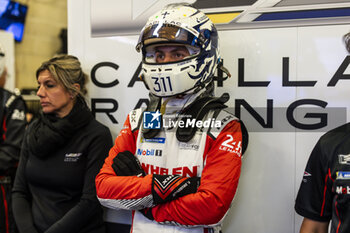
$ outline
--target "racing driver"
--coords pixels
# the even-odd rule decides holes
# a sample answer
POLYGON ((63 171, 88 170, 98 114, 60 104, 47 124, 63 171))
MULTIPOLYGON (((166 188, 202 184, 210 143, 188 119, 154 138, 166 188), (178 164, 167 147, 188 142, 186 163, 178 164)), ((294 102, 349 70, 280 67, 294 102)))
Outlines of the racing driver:
POLYGON ((188 5, 178 4, 171 4, 149 18, 141 33, 136 50, 142 53, 142 73, 141 78, 151 93, 147 109, 136 109, 129 114, 119 135, 96 179, 97 194, 101 204, 109 208, 133 210, 132 233, 158 233, 162 232, 183 233, 202 233, 206 232, 217 233, 221 232, 221 223, 229 208, 236 192, 240 175, 242 155, 248 144, 248 135, 243 123, 227 110, 224 104, 227 100, 227 96, 213 97, 213 78, 217 69, 227 72, 219 58, 218 33, 211 20, 202 12, 188 5))

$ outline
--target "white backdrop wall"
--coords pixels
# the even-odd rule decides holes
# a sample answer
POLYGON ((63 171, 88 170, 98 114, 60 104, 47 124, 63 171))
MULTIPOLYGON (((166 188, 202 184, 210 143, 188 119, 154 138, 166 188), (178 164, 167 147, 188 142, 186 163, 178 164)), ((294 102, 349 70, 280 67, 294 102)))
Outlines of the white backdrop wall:
MULTIPOLYGON (((245 122, 250 132, 249 148, 245 155, 239 187, 231 209, 224 223, 224 232, 255 233, 298 233, 302 218, 294 212, 294 202, 308 157, 315 143, 324 132, 348 121, 350 105, 349 97, 350 83, 347 79, 350 72, 348 56, 341 37, 350 30, 350 25, 318 26, 220 31, 221 53, 226 67, 231 71, 232 77, 223 82, 223 87, 217 87, 216 91, 218 95, 225 93, 230 93, 229 106, 239 108, 238 103, 245 103, 245 107, 241 107, 242 112, 241 117, 245 122), (252 115, 243 111, 248 105, 258 112, 266 124, 270 118, 273 125, 264 129, 252 115), (293 113, 302 112, 301 118, 297 118, 297 129, 287 116, 288 109, 292 111, 295 102, 302 104, 293 113), (317 112, 327 117, 326 122, 317 117, 312 119, 303 118, 304 114, 317 112), (312 130, 299 130, 300 124, 313 125, 321 123, 322 127, 312 130), (302 107, 308 107, 305 111, 302 107), (335 81, 332 86, 331 80, 335 81), (313 102, 308 102, 311 98, 313 102)), ((86 72, 93 75, 93 80, 89 84, 89 99, 97 119, 108 126, 115 138, 121 128, 128 112, 140 104, 144 105, 148 94, 142 82, 133 80, 138 74, 137 70, 142 58, 134 49, 138 36, 127 36, 92 38, 90 34, 90 6, 89 1, 80 0, 68 1, 68 53, 78 56, 86 72)), ((109 215, 108 221, 114 221, 115 215, 109 215)))

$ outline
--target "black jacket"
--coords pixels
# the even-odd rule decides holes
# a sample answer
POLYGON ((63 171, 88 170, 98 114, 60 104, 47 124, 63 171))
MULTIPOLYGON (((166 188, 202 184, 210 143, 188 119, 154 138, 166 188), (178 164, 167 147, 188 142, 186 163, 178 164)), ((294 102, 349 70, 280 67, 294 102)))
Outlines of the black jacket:
MULTIPOLYGON (((15 219, 20 232, 27 233, 35 232, 66 233, 104 232, 102 210, 97 200, 94 180, 112 144, 112 138, 109 129, 101 124, 91 117, 86 124, 77 129, 72 130, 68 140, 55 142, 45 141, 46 139, 55 138, 56 129, 45 128, 40 134, 36 135, 38 122, 48 119, 40 118, 31 123, 28 128, 24 141, 13 190, 13 207, 15 219), (33 151, 30 144, 33 139, 44 142, 39 148, 35 148, 38 152, 47 151, 44 155, 40 155, 33 151), (41 138, 41 134, 46 135, 41 138)), ((87 111, 78 114, 72 127, 86 116, 91 111, 87 111)), ((64 125, 65 129, 58 128, 59 133, 64 135, 69 128, 64 125)))
POLYGON ((0 232, 17 232, 10 207, 8 208, 11 202, 11 190, 15 172, 18 163, 20 152, 20 148, 25 130, 26 124, 26 120, 25 116, 26 110, 26 106, 24 101, 21 97, 10 92, 0 87, 0 232))
POLYGON ((18 162, 20 153, 20 149, 26 125, 26 120, 25 116, 26 110, 26 106, 24 101, 21 97, 14 94, 0 87, 0 122, 1 126, 0 143, 0 176, 7 175, 12 169, 16 167, 18 162))

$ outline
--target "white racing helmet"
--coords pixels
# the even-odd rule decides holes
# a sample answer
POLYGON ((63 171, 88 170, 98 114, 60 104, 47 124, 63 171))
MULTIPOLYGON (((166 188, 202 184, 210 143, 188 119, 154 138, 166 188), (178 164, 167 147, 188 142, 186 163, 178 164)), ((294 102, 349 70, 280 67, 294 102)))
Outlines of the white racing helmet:
POLYGON ((168 6, 162 10, 151 16, 142 30, 136 49, 138 52, 142 51, 142 76, 143 80, 150 90, 151 93, 159 97, 167 97, 185 93, 193 93, 203 88, 211 82, 218 63, 219 54, 218 49, 218 33, 212 21, 202 12, 189 6, 174 4, 168 6), (155 48, 158 46, 168 46, 182 45, 186 47, 190 55, 179 61, 164 63, 157 63, 155 57, 155 48))

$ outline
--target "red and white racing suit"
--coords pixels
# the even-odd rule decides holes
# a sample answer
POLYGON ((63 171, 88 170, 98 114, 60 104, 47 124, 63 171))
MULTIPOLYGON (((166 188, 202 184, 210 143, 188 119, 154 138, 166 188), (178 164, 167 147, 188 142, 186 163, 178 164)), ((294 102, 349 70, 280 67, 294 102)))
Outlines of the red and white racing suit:
MULTIPOLYGON (((158 233, 162 232, 181 233, 190 233, 219 232, 221 228, 221 223, 229 208, 236 192, 241 170, 242 137, 240 121, 226 110, 221 110, 216 119, 221 122, 221 126, 202 131, 198 129, 192 139, 186 143, 178 141, 174 129, 163 129, 155 138, 149 139, 144 138, 138 125, 139 121, 142 116, 142 109, 138 109, 131 112, 128 116, 123 127, 100 172, 96 178, 96 184, 97 194, 101 204, 109 208, 134 210, 131 233, 158 233), (152 195, 152 174, 170 175, 170 174, 188 177, 201 177, 200 185, 196 193, 190 194, 164 204, 154 205, 152 195), (117 154, 127 150, 132 152, 139 160, 147 175, 143 177, 129 176, 116 176, 112 167, 113 159, 117 154), (137 211, 147 207, 153 207, 151 210, 155 221, 150 220, 137 211)), ((210 110, 205 119, 210 119, 215 112, 210 110)))

